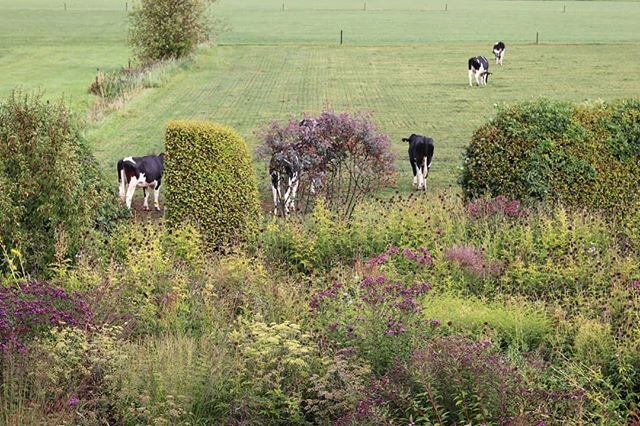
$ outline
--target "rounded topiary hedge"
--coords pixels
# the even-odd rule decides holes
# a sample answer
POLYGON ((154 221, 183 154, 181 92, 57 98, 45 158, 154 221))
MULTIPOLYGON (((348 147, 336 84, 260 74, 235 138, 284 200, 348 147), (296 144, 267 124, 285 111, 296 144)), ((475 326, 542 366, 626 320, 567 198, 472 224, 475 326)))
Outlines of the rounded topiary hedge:
POLYGON ((256 178, 244 140, 231 128, 216 124, 202 121, 172 121, 167 124, 166 135, 165 169, 167 221, 171 227, 184 222, 191 223, 199 228, 208 248, 217 250, 252 238, 257 231, 260 213, 256 178))
POLYGON ((494 120, 476 130, 464 155, 464 163, 460 181, 466 198, 503 195, 511 198, 556 201, 569 205, 622 213, 636 209, 640 196, 640 100, 620 100, 609 103, 595 102, 575 105, 568 103, 545 100, 536 100, 500 109, 494 120))

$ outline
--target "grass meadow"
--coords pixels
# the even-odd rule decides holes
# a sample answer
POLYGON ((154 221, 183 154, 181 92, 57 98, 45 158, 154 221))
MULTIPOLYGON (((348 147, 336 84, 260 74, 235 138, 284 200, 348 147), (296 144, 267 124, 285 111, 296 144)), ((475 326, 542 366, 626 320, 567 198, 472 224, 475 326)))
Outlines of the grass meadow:
MULTIPOLYGON (((162 151, 164 124, 173 118, 200 118, 219 122, 237 128, 253 149, 258 142, 253 132, 273 119, 281 120, 305 112, 318 112, 324 105, 339 110, 369 110, 383 132, 391 137, 404 173, 399 188, 408 188, 406 153, 400 138, 413 132, 431 135, 437 143, 431 184, 439 189, 456 185, 460 156, 474 129, 494 115, 496 106, 542 96, 560 100, 609 99, 640 94, 635 73, 640 46, 637 24, 640 20, 640 2, 443 1, 431 2, 414 0, 384 1, 256 1, 231 2, 222 0, 211 11, 229 30, 217 36, 216 47, 203 49, 190 64, 182 68, 168 84, 142 94, 90 128, 87 135, 103 168, 109 172, 118 157, 162 151), (469 56, 490 55, 491 42, 500 39, 508 44, 504 67, 493 66, 488 88, 468 88, 466 62, 469 56), (339 44, 340 29, 344 31, 343 45, 339 44)), ((41 0, 14 2, 0 0, 0 94, 6 96, 13 87, 42 90, 49 99, 64 95, 80 112, 93 102, 86 89, 95 76, 96 68, 113 69, 126 64, 130 56, 126 46, 126 9, 132 7, 131 1, 70 1, 57 5, 41 0)))

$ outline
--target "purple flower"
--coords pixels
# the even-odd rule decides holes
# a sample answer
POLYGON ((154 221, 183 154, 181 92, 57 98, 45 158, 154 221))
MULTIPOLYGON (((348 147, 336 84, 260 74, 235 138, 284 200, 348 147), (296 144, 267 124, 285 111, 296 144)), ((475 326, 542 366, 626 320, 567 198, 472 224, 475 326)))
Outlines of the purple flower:
POLYGON ((75 396, 69 398, 68 403, 70 406, 75 406, 79 403, 79 399, 75 396))

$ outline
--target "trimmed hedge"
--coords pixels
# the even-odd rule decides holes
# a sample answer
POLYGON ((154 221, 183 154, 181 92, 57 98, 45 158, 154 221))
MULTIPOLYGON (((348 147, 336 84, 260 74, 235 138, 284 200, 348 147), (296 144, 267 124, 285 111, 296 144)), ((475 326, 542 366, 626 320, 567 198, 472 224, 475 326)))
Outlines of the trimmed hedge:
POLYGON ((182 222, 188 222, 198 227, 208 248, 216 250, 253 238, 257 232, 260 214, 256 178, 244 140, 233 129, 221 125, 202 121, 172 121, 167 124, 166 133, 165 173, 167 188, 166 197, 167 221, 170 226, 178 225, 182 222))
POLYGON ((501 109, 494 120, 476 130, 464 155, 464 162, 460 182, 467 199, 500 195, 523 200, 559 201, 570 206, 593 208, 610 212, 623 213, 636 210, 640 197, 640 100, 620 100, 609 103, 597 102, 574 105, 568 103, 545 100, 536 100, 501 109))

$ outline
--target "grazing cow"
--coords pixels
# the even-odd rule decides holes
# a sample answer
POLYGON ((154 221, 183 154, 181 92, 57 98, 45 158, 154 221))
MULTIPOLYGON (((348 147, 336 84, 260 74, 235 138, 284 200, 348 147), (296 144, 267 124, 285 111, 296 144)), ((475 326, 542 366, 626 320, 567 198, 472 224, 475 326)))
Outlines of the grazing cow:
POLYGON ((160 209, 158 201, 159 197, 159 193, 164 167, 164 153, 157 155, 152 155, 141 157, 127 157, 118 161, 117 165, 119 185, 119 193, 120 197, 124 202, 126 197, 126 205, 130 210, 133 197, 136 187, 143 187, 144 197, 143 209, 148 210, 148 198, 147 187, 153 187, 154 191, 154 201, 155 209, 159 211, 160 209))
POLYGON ((284 216, 295 210, 295 202, 299 185, 300 175, 302 170, 300 158, 293 150, 288 152, 280 152, 273 154, 270 161, 269 168, 269 174, 271 179, 272 191, 274 206, 274 215, 277 215, 279 208, 282 208, 284 216))
POLYGON ((501 40, 493 45, 493 49, 492 49, 495 56, 496 62, 496 64, 502 65, 503 60, 506 48, 504 43, 501 40))
POLYGON ((426 180, 428 176, 432 161, 434 152, 434 142, 432 138, 420 135, 412 134, 408 138, 404 138, 401 140, 409 143, 408 154, 414 178, 413 179, 413 185, 418 190, 426 190, 426 180))
POLYGON ((472 77, 475 76, 476 83, 480 86, 481 85, 486 85, 488 81, 488 76, 490 75, 489 68, 489 64, 487 58, 483 56, 478 56, 469 58, 468 63, 468 71, 469 83, 472 87, 472 77))

